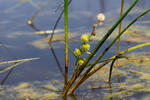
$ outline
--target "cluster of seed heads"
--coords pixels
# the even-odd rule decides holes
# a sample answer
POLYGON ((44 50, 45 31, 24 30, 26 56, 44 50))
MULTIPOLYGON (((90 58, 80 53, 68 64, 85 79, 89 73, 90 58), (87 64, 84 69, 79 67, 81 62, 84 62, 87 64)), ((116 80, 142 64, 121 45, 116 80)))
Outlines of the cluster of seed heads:
POLYGON ((84 54, 82 53, 85 53, 89 54, 91 52, 87 52, 90 50, 90 46, 89 41, 91 36, 95 36, 96 34, 96 28, 98 25, 102 25, 105 19, 105 15, 101 13, 100 12, 97 16, 98 24, 93 24, 93 29, 90 35, 84 34, 81 36, 81 43, 80 48, 76 48, 74 52, 74 53, 78 59, 77 58, 77 63, 78 65, 82 65, 84 62, 84 58, 82 58, 80 57, 84 54))
POLYGON ((88 52, 90 48, 90 44, 88 43, 89 41, 89 35, 85 34, 84 33, 81 37, 81 43, 82 41, 80 48, 76 48, 74 52, 75 54, 78 58, 78 65, 82 65, 84 63, 84 59, 80 57, 84 54, 82 53, 87 53, 88 52))

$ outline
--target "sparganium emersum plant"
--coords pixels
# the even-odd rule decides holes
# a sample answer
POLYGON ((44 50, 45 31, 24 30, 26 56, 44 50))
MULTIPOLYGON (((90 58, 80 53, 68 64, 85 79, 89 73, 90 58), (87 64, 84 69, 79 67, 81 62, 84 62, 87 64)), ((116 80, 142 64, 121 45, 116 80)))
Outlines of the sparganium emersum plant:
MULTIPOLYGON (((101 54, 97 55, 97 58, 93 61, 91 60, 97 52, 102 46, 104 43, 117 27, 123 20, 133 8, 136 4, 137 4, 138 0, 135 0, 134 2, 127 10, 118 20, 108 31, 105 35, 98 43, 95 47, 90 48, 90 46, 89 41, 91 37, 96 35, 96 27, 99 25, 103 24, 103 23, 105 19, 105 15, 101 13, 97 15, 98 24, 93 24, 93 29, 91 33, 92 34, 83 34, 81 37, 81 43, 80 47, 76 48, 75 48, 74 52, 72 51, 73 54, 76 58, 75 68, 73 73, 71 77, 66 83, 63 90, 62 96, 66 96, 68 94, 73 94, 76 89, 91 76, 100 69, 110 62, 115 60, 122 57, 120 56, 125 53, 144 46, 150 45, 150 42, 138 45, 127 49, 123 51, 119 52, 119 55, 115 55, 109 58, 108 58, 104 61, 101 60, 101 59, 107 52, 112 46, 120 37, 127 29, 139 19, 146 14, 150 12, 150 9, 147 10, 137 17, 132 21, 113 39, 107 46, 101 54), (87 57, 86 57, 82 55, 87 55, 87 57), (96 68, 95 65, 98 65, 96 68), (89 54, 89 50, 91 51, 89 54), (91 49, 93 50, 90 50, 91 49)), ((65 8, 64 13, 67 14, 68 14, 68 10, 67 12, 65 8)), ((65 30, 66 28, 68 24, 65 24, 65 30)), ((65 3, 67 3, 67 0, 65 0, 65 3)), ((67 45, 67 42, 65 42, 65 45, 67 45)), ((67 21, 64 22, 67 23, 67 21)), ((64 6, 67 7, 69 6, 64 6)))

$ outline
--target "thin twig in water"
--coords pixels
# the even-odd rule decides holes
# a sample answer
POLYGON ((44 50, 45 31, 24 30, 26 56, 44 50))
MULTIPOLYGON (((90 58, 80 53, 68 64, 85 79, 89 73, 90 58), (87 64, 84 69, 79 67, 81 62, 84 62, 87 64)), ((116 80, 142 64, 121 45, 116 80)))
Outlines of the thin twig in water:
MULTIPOLYGON (((41 31, 34 25, 33 21, 37 15, 49 5, 50 5, 51 2, 52 4, 52 0, 51 1, 37 10, 28 21, 27 24, 32 28, 37 31, 41 31)), ((53 1, 54 1, 55 0, 53 0, 53 1)))

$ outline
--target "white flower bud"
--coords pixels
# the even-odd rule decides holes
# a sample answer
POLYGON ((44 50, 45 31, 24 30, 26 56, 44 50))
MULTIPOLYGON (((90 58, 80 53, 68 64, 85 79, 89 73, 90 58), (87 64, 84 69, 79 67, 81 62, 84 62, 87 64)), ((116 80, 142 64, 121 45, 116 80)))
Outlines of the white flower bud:
POLYGON ((97 16, 97 20, 101 22, 103 22, 105 19, 105 15, 103 13, 99 13, 97 16))

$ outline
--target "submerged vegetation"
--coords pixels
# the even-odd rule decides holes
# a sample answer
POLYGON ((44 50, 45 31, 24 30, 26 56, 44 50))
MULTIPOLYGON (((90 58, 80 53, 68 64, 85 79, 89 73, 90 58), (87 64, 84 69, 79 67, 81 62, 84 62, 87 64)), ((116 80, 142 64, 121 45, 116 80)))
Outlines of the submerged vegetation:
MULTIPOLYGON (((96 98, 97 95, 101 97, 105 100, 116 98, 118 99, 127 98, 131 96, 133 97, 137 94, 144 93, 149 94, 150 85, 149 87, 150 79, 149 69, 150 61, 150 53, 133 53, 125 55, 125 53, 132 51, 145 46, 150 46, 149 36, 143 35, 135 36, 138 32, 140 33, 149 32, 149 30, 140 30, 141 27, 137 25, 138 27, 137 31, 133 29, 135 29, 134 23, 150 12, 150 9, 140 12, 142 13, 127 24, 124 24, 124 20, 129 14, 137 4, 141 0, 134 0, 128 9, 125 9, 124 5, 126 1, 121 0, 121 4, 120 17, 112 26, 106 29, 105 20, 109 17, 101 12, 100 11, 98 15, 94 15, 97 22, 93 24, 90 33, 81 33, 77 40, 72 40, 79 35, 71 33, 69 31, 69 6, 73 0, 63 0, 65 1, 58 6, 63 7, 61 12, 52 30, 42 31, 37 28, 33 23, 34 19, 42 10, 46 8, 50 4, 46 4, 40 8, 31 1, 31 4, 38 9, 37 11, 30 19, 27 23, 35 30, 36 35, 43 35, 45 39, 41 39, 27 44, 33 45, 38 48, 43 49, 48 45, 57 64, 61 74, 64 78, 64 82, 58 80, 54 80, 46 82, 41 81, 31 82, 22 82, 17 86, 13 87, 9 85, 7 90, 7 85, 4 84, 7 79, 10 75, 14 68, 26 62, 34 60, 38 60, 40 58, 17 59, 13 56, 8 48, 2 43, 2 47, 6 48, 8 53, 15 60, 7 61, 0 61, 0 65, 3 65, 0 68, 0 75, 7 71, 9 71, 3 79, 1 79, 0 96, 4 96, 8 94, 13 99, 21 99, 31 100, 29 99, 38 100, 36 99, 44 100, 48 100, 61 99, 67 100, 67 96, 70 95, 71 100, 76 100, 74 93, 81 98, 86 94, 85 100, 88 99, 96 98), (64 57, 57 58, 57 54, 53 46, 53 42, 63 41, 61 45, 64 44, 64 50, 60 52, 64 54, 64 57), (123 51, 120 47, 122 41, 131 42, 138 42, 143 44, 135 44, 130 47, 125 46, 123 51), (60 29, 56 30, 58 24, 60 20, 64 14, 64 29, 60 29), (132 33, 128 41, 120 37, 124 34, 127 35, 130 33, 132 33), (102 93, 89 94, 97 89, 101 89, 100 92, 102 93), (72 46, 73 41, 79 45, 75 47, 72 46), (58 60, 63 58, 64 64, 61 64, 58 60), (115 45, 117 45, 115 51, 111 48, 115 45), (102 29, 108 32, 101 32, 101 28, 102 29), (75 92, 77 89, 80 90, 79 93, 75 92), (58 32, 63 34, 54 34, 58 32), (93 41, 96 41, 96 43, 93 45, 93 41), (114 80, 117 76, 117 82, 114 80), (99 35, 100 31, 103 35, 99 35), (139 40, 139 38, 142 39, 144 40, 139 40), (43 41, 46 43, 44 45, 43 41), (108 54, 110 56, 105 56, 108 54), (115 31, 118 29, 118 32, 115 31), (85 85, 85 83, 89 85, 85 85), (113 36, 113 38, 110 37, 113 36)), ((150 98, 148 97, 147 98, 143 98, 140 100, 146 100, 150 98)), ((11 8, 4 12, 9 12, 11 8)), ((148 22, 143 21, 144 24, 148 22)), ((4 97, 2 97, 8 99, 10 98, 4 97)), ((56 50, 59 51, 59 49, 56 50)))

